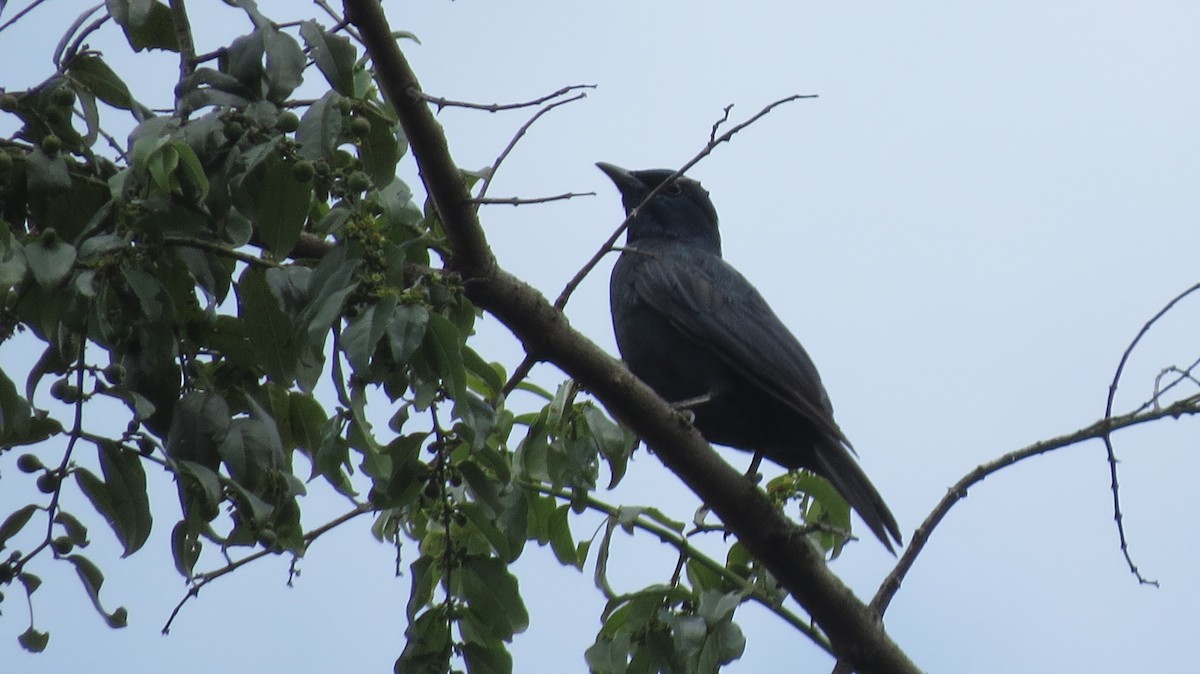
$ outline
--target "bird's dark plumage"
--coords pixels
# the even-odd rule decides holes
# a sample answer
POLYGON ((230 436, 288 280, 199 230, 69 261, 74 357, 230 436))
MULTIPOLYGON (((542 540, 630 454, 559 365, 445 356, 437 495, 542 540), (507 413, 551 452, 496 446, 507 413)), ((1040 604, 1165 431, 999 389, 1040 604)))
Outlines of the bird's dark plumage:
POLYGON ((598 166, 617 184, 627 213, 638 209, 628 229, 627 244, 613 270, 610 288, 611 309, 618 346, 629 369, 669 402, 694 401, 695 426, 712 442, 758 453, 787 468, 806 468, 828 479, 890 551, 901 539, 895 518, 853 457, 851 446, 833 419, 831 404, 812 360, 754 287, 722 258, 717 216, 707 192, 694 180, 680 178, 639 209, 647 194, 674 173, 668 170, 630 171, 602 162, 598 166))

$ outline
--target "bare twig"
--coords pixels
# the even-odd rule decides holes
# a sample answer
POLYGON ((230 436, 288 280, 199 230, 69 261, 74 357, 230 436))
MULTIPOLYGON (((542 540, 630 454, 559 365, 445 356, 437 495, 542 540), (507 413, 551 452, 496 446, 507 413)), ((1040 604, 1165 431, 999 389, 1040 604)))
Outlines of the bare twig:
POLYGON ((721 126, 728 121, 730 112, 734 106, 733 104, 728 104, 723 109, 723 116, 713 123, 710 132, 710 138, 709 140, 710 144, 716 142, 716 135, 719 128, 721 126))
POLYGON ((541 108, 526 122, 519 128, 508 144, 493 163, 483 179, 480 189, 475 199, 477 203, 483 200, 500 166, 533 124, 542 116, 556 108, 587 97, 585 93, 581 92, 571 97, 550 103, 541 108))
MULTIPOLYGON (((816 98, 816 95, 791 95, 771 103, 747 120, 733 127, 718 137, 713 138, 694 156, 679 169, 650 192, 638 207, 632 210, 626 218, 593 256, 567 284, 553 304, 556 309, 562 310, 577 287, 607 253, 611 251, 617 240, 624 232, 641 207, 708 155, 719 145, 729 141, 736 133, 753 124, 779 106, 799 99, 816 98)), ((725 116, 713 125, 713 133, 729 113, 730 107, 725 107, 725 116)))
POLYGON ((195 248, 225 256, 250 265, 265 268, 270 268, 279 266, 278 264, 254 255, 235 250, 226 244, 216 241, 192 237, 170 235, 163 238, 163 243, 172 246, 195 248))
POLYGON ((330 30, 331 34, 341 31, 345 31, 358 42, 362 44, 362 39, 358 32, 354 30, 343 16, 339 14, 324 0, 315 0, 315 4, 328 14, 336 23, 330 30))
POLYGON ((48 0, 35 0, 18 12, 10 19, 0 26, 0 32, 2 32, 19 21, 25 16, 31 12, 36 8, 46 2, 48 0))
POLYGON ((969 488, 1002 469, 1028 458, 1077 444, 1089 440, 1106 438, 1114 431, 1164 418, 1200 414, 1200 396, 1195 396, 1156 410, 1134 413, 1116 417, 1108 416, 1087 427, 1065 435, 1039 442, 1022 449, 1004 455, 969 472, 953 486, 913 534, 912 539, 892 572, 886 577, 869 606, 881 617, 900 585, 903 579, 928 541, 933 531, 953 506, 967 495, 969 488))
POLYGON ((420 96, 423 100, 436 106, 439 112, 445 107, 456 107, 493 112, 512 110, 537 106, 576 90, 583 89, 596 89, 596 84, 579 84, 563 87, 554 92, 526 102, 507 104, 494 103, 490 104, 481 104, 454 100, 433 96, 423 92, 420 96))
POLYGON ((595 196, 596 192, 587 192, 581 193, 569 192, 553 196, 530 198, 511 197, 505 198, 477 198, 472 201, 480 205, 510 205, 515 206, 546 203, 555 201, 566 200, 578 197, 589 196, 595 196))
POLYGON ((184 0, 170 0, 169 5, 174 30, 179 50, 179 82, 183 81, 192 74, 197 62, 191 27, 184 0))
MULTIPOLYGON (((262 549, 240 559, 231 561, 223 567, 210 572, 197 575, 185 595, 178 603, 172 611, 162 630, 162 634, 168 634, 172 623, 186 603, 192 598, 197 596, 202 588, 221 577, 230 573, 251 562, 273 553, 270 549, 262 549)), ((303 538, 306 547, 322 535, 346 522, 372 510, 372 506, 365 504, 361 504, 346 513, 306 533, 303 538)))
MULTIPOLYGON (((1117 461, 1111 437, 1106 433, 1102 438, 1105 445, 1111 480, 1110 485, 1113 497, 1114 520, 1116 524, 1122 553, 1132 574, 1134 574, 1139 583, 1158 587, 1158 582, 1144 577, 1130 555, 1120 502, 1117 461)), ((1105 408, 1105 419, 1111 418, 1116 392, 1125 367, 1134 349, 1155 323, 1168 313, 1180 301, 1200 289, 1200 282, 1183 291, 1170 301, 1148 321, 1144 324, 1122 355, 1109 388, 1105 408)))

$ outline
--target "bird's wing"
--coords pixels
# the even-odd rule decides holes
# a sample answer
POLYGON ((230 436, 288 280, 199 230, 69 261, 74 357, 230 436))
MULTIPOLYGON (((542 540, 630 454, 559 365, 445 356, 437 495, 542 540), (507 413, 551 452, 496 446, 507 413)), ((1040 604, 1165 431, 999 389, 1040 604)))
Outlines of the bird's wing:
POLYGON ((682 333, 806 418, 849 448, 849 443, 832 418, 832 408, 815 366, 807 353, 758 292, 739 272, 719 257, 677 243, 645 251, 635 283, 637 295, 663 315, 682 333))

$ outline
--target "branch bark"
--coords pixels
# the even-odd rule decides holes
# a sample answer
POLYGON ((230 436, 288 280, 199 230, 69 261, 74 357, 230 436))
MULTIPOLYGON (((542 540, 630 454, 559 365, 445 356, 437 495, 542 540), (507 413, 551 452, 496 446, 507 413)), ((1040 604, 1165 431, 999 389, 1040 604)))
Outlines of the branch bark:
POLYGON ((471 300, 501 320, 537 358, 554 363, 595 395, 615 416, 637 432, 667 466, 705 502, 805 608, 829 638, 837 655, 863 673, 914 673, 920 671, 886 634, 879 619, 827 567, 821 555, 791 521, 782 515, 755 485, 720 459, 699 433, 619 362, 570 327, 564 315, 537 290, 500 268, 491 252, 467 190, 418 81, 392 35, 378 0, 344 0, 347 19, 359 29, 385 94, 393 104, 408 138, 427 192, 439 214, 454 252, 449 265, 463 277, 471 300))

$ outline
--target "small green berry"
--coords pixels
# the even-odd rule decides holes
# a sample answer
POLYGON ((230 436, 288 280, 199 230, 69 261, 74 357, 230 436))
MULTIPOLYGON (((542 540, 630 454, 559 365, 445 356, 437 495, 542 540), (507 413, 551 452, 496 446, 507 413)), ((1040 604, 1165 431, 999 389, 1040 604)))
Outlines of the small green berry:
POLYGON ((347 186, 350 191, 356 193, 360 193, 370 188, 371 184, 369 176, 363 171, 353 171, 347 179, 347 186))
POLYGON ((300 125, 300 119, 293 111, 283 111, 277 120, 275 125, 277 129, 285 133, 291 133, 296 131, 300 125))
POLYGON ((21 455, 17 461, 17 466, 20 471, 24 473, 33 473, 45 468, 39 458, 33 454, 26 453, 21 455))
POLYGON ((316 173, 316 169, 312 161, 304 160, 295 163, 292 167, 292 175, 297 181, 305 183, 311 181, 316 173))
POLYGON ((350 124, 350 132, 356 137, 361 138, 366 136, 371 131, 371 124, 369 120, 364 117, 354 117, 350 124))
POLYGON ((43 153, 49 156, 57 155, 62 145, 60 138, 53 134, 48 134, 41 139, 40 147, 43 153))
POLYGON ((37 478, 36 483, 37 488, 43 493, 49 494, 54 492, 58 489, 60 482, 59 476, 53 473, 47 472, 42 474, 37 478))
POLYGON ((70 538, 65 536, 55 538, 51 542, 51 547, 57 555, 66 555, 70 553, 74 547, 74 545, 70 538))
POLYGON ((61 107, 70 107, 76 102, 76 95, 74 90, 67 86, 61 86, 53 91, 50 99, 52 104, 61 107))
POLYGON ((0 111, 11 113, 17 111, 19 104, 19 99, 14 95, 5 93, 7 94, 0 95, 0 111))

